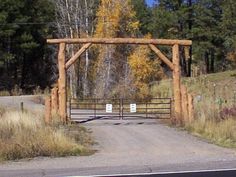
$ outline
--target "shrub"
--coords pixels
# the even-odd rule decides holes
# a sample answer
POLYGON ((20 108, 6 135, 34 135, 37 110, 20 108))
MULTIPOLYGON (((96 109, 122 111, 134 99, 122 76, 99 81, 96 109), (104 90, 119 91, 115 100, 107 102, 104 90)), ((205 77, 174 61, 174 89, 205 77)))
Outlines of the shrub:
POLYGON ((224 108, 222 109, 224 110, 220 111, 220 115, 221 119, 226 119, 230 117, 232 117, 236 118, 236 106, 229 108, 224 108))
POLYGON ((43 91, 40 87, 41 86, 37 86, 33 91, 33 95, 40 95, 44 92, 43 91))
POLYGON ((6 90, 2 90, 4 91, 0 91, 0 96, 10 96, 10 92, 6 90))
POLYGON ((23 92, 21 88, 19 87, 21 86, 15 85, 13 89, 11 91, 11 95, 15 96, 19 96, 23 94, 23 92))

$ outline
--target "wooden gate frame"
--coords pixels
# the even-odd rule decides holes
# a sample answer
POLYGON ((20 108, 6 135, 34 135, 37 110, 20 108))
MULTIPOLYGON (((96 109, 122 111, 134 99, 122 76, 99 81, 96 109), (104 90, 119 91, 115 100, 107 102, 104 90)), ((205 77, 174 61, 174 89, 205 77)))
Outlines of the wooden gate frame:
POLYGON ((163 62, 172 70, 173 76, 173 85, 174 107, 174 116, 172 119, 178 122, 181 122, 182 116, 182 111, 181 104, 182 106, 181 97, 181 72, 179 48, 181 46, 192 46, 192 40, 182 40, 160 39, 151 39, 129 38, 75 38, 73 39, 48 39, 47 42, 49 44, 59 44, 58 60, 59 76, 58 84, 59 102, 59 114, 63 122, 67 122, 67 108, 66 77, 66 72, 71 65, 74 64, 77 59, 93 44, 129 44, 144 45, 148 45, 163 62), (66 60, 66 44, 84 44, 78 51, 77 53, 68 60, 66 60), (156 45, 172 46, 172 61, 159 50, 156 45))

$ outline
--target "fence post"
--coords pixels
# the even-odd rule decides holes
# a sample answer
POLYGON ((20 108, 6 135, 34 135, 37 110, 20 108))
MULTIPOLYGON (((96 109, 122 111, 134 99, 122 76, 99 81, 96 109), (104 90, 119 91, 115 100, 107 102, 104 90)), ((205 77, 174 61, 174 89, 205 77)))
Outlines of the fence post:
POLYGON ((52 98, 49 97, 45 98, 45 122, 46 124, 50 124, 51 120, 51 99, 52 98))
POLYGON ((20 104, 20 108, 22 113, 24 112, 24 103, 22 101, 20 104))
POLYGON ((52 111, 53 113, 57 113, 58 111, 58 88, 57 87, 53 87, 55 88, 51 89, 51 105, 52 111))
POLYGON ((191 123, 194 119, 194 106, 193 101, 194 101, 193 97, 189 92, 188 97, 188 108, 189 122, 191 123))
POLYGON ((181 104, 182 108, 184 123, 187 123, 188 121, 188 103, 187 88, 183 85, 181 85, 181 96, 182 100, 181 104))

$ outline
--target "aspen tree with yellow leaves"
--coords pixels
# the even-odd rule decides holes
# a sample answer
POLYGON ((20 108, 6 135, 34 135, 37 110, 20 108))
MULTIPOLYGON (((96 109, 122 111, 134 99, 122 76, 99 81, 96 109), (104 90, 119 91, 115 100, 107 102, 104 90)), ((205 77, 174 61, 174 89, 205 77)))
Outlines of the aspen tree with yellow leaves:
MULTIPOLYGON (((134 51, 129 57, 129 65, 131 69, 132 77, 132 85, 134 88, 135 94, 133 94, 136 98, 143 99, 147 98, 152 95, 150 95, 149 85, 152 81, 159 80, 164 76, 163 71, 160 65, 160 61, 156 58, 151 58, 151 51, 149 47, 147 46, 138 46, 134 51)), ((148 34, 147 38, 151 38, 150 34, 149 36, 148 34)))
MULTIPOLYGON (((97 12, 97 23, 95 37, 104 37, 108 38, 119 37, 135 36, 137 29, 138 31, 139 23, 135 17, 135 12, 132 7, 130 0, 101 0, 101 2, 97 12)), ((123 45, 121 46, 108 45, 104 46, 99 46, 98 49, 99 52, 96 64, 96 74, 95 72, 96 79, 95 84, 95 88, 94 92, 96 96, 101 97, 106 97, 111 96, 112 90, 124 80, 124 78, 127 78, 128 68, 127 55, 125 54, 129 53, 129 47, 123 45)))

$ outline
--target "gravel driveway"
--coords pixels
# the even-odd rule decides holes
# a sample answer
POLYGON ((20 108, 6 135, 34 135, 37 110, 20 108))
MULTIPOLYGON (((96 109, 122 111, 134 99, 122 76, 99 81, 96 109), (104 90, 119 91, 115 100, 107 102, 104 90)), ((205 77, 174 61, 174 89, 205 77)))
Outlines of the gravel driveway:
POLYGON ((182 171, 212 169, 236 168, 236 151, 234 150, 223 148, 208 143, 190 135, 183 131, 180 131, 162 124, 156 120, 141 120, 98 120, 86 123, 84 126, 91 130, 93 136, 98 144, 94 148, 98 150, 98 152, 90 156, 58 158, 37 158, 29 161, 25 160, 17 162, 8 162, 0 165, 0 177, 11 176, 58 176, 106 174, 135 173, 169 171, 182 171))

